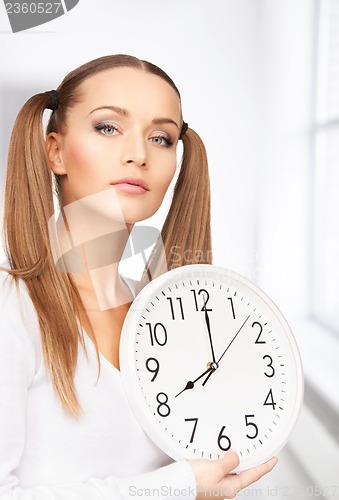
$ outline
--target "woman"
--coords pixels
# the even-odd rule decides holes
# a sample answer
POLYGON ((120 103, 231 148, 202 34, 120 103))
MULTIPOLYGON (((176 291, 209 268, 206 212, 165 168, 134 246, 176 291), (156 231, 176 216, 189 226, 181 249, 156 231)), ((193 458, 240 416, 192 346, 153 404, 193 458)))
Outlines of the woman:
POLYGON ((116 499, 150 495, 150 490, 162 489, 161 498, 190 498, 218 498, 229 498, 273 468, 277 459, 238 475, 229 474, 238 464, 237 454, 231 450, 221 460, 183 460, 175 463, 149 440, 133 416, 123 393, 119 369, 119 340, 123 322, 138 285, 119 276, 118 267, 130 232, 135 222, 149 218, 158 210, 176 170, 176 150, 179 138, 183 141, 184 153, 169 213, 138 288, 171 267, 186 264, 184 258, 178 259, 178 251, 190 250, 190 255, 199 255, 199 262, 209 262, 211 243, 210 237, 209 182, 205 149, 198 135, 183 122, 179 92, 170 78, 156 66, 127 55, 101 57, 68 74, 57 90, 38 94, 29 99, 18 114, 10 143, 6 183, 4 225, 7 260, 1 273, 0 396, 0 499, 116 499), (61 211, 55 223, 52 190, 54 183, 61 211), (43 112, 47 108, 52 110, 45 138, 42 125, 43 112))

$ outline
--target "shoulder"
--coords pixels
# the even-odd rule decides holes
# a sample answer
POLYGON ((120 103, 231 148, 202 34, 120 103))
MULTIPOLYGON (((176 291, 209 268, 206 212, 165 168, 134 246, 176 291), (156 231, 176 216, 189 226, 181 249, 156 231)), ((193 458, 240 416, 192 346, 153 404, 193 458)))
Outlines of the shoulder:
POLYGON ((0 262, 0 311, 1 317, 7 311, 8 313, 8 308, 12 310, 12 307, 16 301, 16 292, 20 286, 20 283, 15 281, 12 275, 5 270, 4 269, 10 270, 10 267, 8 261, 0 262))
POLYGON ((1 314, 14 308, 16 308, 22 303, 29 302, 30 298, 25 284, 22 279, 15 280, 13 276, 4 269, 10 270, 10 267, 8 261, 3 261, 5 262, 0 263, 0 306, 1 314))
MULTIPOLYGON (((0 336, 0 389, 9 384, 13 387, 17 384, 23 383, 28 387, 32 381, 36 372, 41 365, 40 333, 37 315, 23 280, 19 280, 15 281, 11 274, 0 268, 0 315, 1 319, 0 336)), ((2 262, 0 266, 6 269, 10 269, 8 262, 2 262)), ((17 391, 21 390, 17 385, 17 391)))
MULTIPOLYGON (((0 307, 1 329, 0 337, 2 342, 7 341, 20 342, 32 348, 32 344, 36 344, 39 338, 39 326, 37 314, 32 301, 29 295, 26 285, 22 279, 15 280, 12 275, 0 268, 0 307)), ((9 263, 7 261, 0 263, 1 268, 10 269, 9 263)))

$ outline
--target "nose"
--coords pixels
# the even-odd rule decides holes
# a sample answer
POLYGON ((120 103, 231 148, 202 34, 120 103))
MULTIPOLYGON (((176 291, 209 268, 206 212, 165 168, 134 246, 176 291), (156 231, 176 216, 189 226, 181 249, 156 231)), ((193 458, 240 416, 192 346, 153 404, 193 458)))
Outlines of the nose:
POLYGON ((139 133, 130 133, 130 136, 125 139, 121 158, 122 164, 127 165, 135 165, 141 167, 147 167, 147 150, 144 137, 139 133))

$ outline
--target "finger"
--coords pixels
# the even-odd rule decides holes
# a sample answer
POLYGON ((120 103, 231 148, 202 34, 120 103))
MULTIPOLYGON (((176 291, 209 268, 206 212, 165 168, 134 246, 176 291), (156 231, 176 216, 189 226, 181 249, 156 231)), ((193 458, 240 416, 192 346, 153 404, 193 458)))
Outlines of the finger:
POLYGON ((268 461, 258 466, 248 470, 242 472, 236 475, 229 475, 227 479, 227 488, 229 488, 231 484, 233 491, 237 492, 251 484, 257 481, 266 474, 271 471, 278 461, 277 457, 273 457, 268 461))

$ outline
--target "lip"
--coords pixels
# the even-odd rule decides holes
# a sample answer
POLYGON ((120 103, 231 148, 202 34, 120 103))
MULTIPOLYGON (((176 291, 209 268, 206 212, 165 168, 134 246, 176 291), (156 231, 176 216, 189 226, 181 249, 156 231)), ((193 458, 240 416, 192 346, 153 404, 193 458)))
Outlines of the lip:
POLYGON ((125 177, 111 183, 113 185, 121 189, 126 191, 138 193, 139 192, 144 192, 149 190, 147 184, 141 179, 134 177, 125 177))

